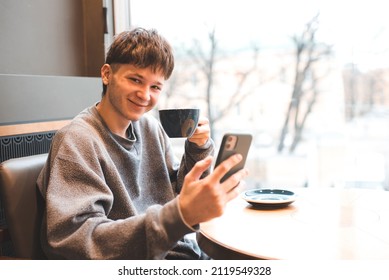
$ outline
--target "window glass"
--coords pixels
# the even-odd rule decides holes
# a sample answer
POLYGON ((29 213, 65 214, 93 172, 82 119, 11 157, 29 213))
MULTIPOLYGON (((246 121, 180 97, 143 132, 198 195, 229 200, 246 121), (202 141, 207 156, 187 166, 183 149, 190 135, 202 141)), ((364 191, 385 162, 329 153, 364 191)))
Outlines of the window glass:
POLYGON ((155 28, 169 40, 174 47, 176 56, 176 67, 158 107, 199 107, 211 121, 213 138, 218 146, 224 133, 232 131, 249 132, 255 137, 247 164, 250 169, 249 187, 352 187, 378 189, 389 189, 389 25, 383 1, 330 1, 294 0, 252 1, 248 0, 232 1, 202 0, 190 1, 168 0, 163 1, 131 0, 131 26, 155 28))

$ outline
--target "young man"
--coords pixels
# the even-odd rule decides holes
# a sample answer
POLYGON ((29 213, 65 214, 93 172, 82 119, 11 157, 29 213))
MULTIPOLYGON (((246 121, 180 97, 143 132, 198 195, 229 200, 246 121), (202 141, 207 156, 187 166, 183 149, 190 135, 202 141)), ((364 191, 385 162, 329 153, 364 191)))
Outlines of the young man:
POLYGON ((155 107, 166 81, 173 71, 174 61, 171 47, 156 31, 138 28, 128 32, 124 32, 117 36, 107 54, 106 62, 101 69, 103 92, 101 101, 80 113, 68 126, 57 132, 52 144, 48 160, 37 181, 39 189, 45 201, 45 210, 42 234, 43 248, 49 259, 201 259, 206 257, 192 239, 185 238, 185 235, 198 229, 198 224, 221 215, 227 202, 238 195, 237 184, 248 172, 243 170, 220 185, 220 179, 229 169, 240 161, 240 156, 231 157, 209 174, 214 149, 207 118, 202 118, 194 135, 185 142, 185 152, 180 163, 176 160, 168 138, 157 120, 146 113, 155 107))

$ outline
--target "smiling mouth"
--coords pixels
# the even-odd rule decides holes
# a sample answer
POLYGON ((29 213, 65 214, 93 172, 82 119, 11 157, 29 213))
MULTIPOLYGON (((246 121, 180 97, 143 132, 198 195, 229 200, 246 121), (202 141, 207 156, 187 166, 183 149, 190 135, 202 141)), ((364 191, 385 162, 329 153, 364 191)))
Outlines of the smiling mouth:
POLYGON ((142 107, 143 108, 148 107, 148 104, 142 104, 135 102, 131 100, 128 100, 129 102, 137 106, 138 107, 142 107))

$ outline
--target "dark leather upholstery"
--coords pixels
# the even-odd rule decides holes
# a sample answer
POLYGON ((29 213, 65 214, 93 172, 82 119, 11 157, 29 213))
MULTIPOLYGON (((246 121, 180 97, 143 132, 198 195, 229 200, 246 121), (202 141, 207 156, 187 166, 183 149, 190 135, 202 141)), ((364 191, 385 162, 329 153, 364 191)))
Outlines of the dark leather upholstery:
POLYGON ((32 259, 43 259, 45 258, 40 245, 40 231, 43 207, 43 200, 38 191, 36 185, 37 178, 44 165, 47 158, 47 154, 37 155, 12 159, 5 161, 0 164, 0 196, 2 200, 9 232, 12 242, 15 256, 19 258, 32 259))

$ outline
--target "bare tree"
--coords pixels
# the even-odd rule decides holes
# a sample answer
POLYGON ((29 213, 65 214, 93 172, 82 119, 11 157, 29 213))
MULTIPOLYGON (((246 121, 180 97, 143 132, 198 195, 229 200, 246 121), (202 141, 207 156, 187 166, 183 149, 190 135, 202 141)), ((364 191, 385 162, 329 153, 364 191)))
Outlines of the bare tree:
POLYGON ((216 94, 214 89, 215 83, 215 78, 217 74, 216 64, 222 60, 226 60, 230 58, 223 56, 222 52, 218 47, 218 41, 214 27, 208 34, 208 43, 209 47, 207 51, 199 41, 195 40, 192 48, 188 50, 188 54, 199 68, 205 80, 205 99, 207 106, 207 110, 211 128, 211 132, 214 132, 215 124, 231 112, 232 109, 240 104, 248 97, 254 93, 255 86, 245 91, 242 90, 247 83, 249 76, 254 74, 257 69, 257 65, 259 50, 258 46, 253 46, 253 52, 252 65, 245 70, 241 71, 237 70, 234 76, 236 77, 236 86, 231 96, 232 96, 222 108, 219 103, 217 107, 214 102, 216 94))
POLYGON ((198 40, 194 40, 192 48, 187 51, 191 59, 199 68, 201 73, 203 73, 205 77, 206 86, 205 91, 205 98, 207 106, 207 111, 210 122, 211 132, 215 131, 214 130, 214 123, 213 118, 214 114, 212 109, 213 109, 211 102, 212 92, 214 80, 214 66, 216 62, 217 52, 218 52, 215 28, 213 28, 208 34, 209 50, 208 52, 204 51, 202 45, 198 40))
POLYGON ((289 150, 292 154, 300 142, 306 121, 316 101, 319 92, 318 85, 318 80, 322 77, 318 77, 316 71, 316 65, 331 54, 331 47, 327 45, 318 43, 316 39, 316 34, 318 30, 318 14, 306 24, 306 27, 301 35, 297 35, 292 38, 296 49, 295 79, 294 80, 291 99, 288 108, 283 126, 281 132, 278 147, 278 152, 284 151, 285 143, 285 139, 288 134, 292 135, 293 140, 289 150))

